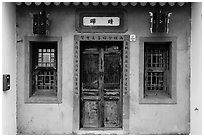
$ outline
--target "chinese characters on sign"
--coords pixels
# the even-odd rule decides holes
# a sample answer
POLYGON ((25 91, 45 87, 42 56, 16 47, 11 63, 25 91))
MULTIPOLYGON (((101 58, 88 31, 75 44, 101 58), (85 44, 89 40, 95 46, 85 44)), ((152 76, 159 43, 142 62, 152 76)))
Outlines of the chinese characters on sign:
POLYGON ((119 26, 120 24, 120 18, 118 17, 83 17, 83 25, 86 26, 119 26))

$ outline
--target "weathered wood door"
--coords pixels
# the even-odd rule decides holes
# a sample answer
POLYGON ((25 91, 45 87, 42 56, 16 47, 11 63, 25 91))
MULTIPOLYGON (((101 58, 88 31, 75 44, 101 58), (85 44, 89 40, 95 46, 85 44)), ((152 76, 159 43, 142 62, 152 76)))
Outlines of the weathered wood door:
POLYGON ((97 42, 82 42, 80 51, 80 89, 81 87, 80 96, 81 100, 80 101, 80 128, 118 128, 122 127, 122 46, 123 42, 97 42))

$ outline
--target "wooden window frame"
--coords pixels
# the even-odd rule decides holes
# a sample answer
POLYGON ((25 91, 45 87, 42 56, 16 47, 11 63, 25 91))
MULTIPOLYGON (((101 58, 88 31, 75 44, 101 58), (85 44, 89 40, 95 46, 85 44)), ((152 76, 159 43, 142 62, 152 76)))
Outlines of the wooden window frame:
POLYGON ((25 94, 24 100, 25 98, 25 103, 51 103, 58 104, 62 103, 62 64, 62 38, 60 37, 41 36, 26 36, 24 37, 25 45, 25 91, 24 96, 25 94), (32 66, 32 59, 30 58, 31 54, 31 42, 57 42, 57 81, 57 94, 58 95, 49 97, 50 96, 31 96, 32 90, 32 77, 31 73, 32 69, 31 64, 32 66))
POLYGON ((140 40, 139 44, 140 46, 140 55, 139 59, 140 59, 139 65, 140 63, 139 72, 139 82, 140 80, 139 87, 139 103, 142 104, 176 104, 177 102, 177 93, 176 89, 177 83, 177 72, 176 68, 177 60, 177 37, 141 37, 140 40), (144 79, 144 52, 145 42, 150 43, 160 43, 167 42, 171 43, 169 47, 169 79, 168 86, 171 96, 165 96, 159 97, 161 98, 155 96, 153 97, 145 98, 144 95, 145 82, 144 79))
POLYGON ((98 134, 128 134, 129 126, 129 54, 129 35, 101 35, 97 34, 91 35, 79 34, 81 35, 75 35, 74 38, 74 61, 73 65, 74 65, 73 69, 74 68, 73 93, 73 133, 76 134, 91 134, 89 133, 98 134), (80 66, 80 41, 123 41, 123 92, 123 111, 122 128, 100 128, 96 130, 97 129, 87 128, 80 128, 80 82, 80 74, 79 70, 80 66))

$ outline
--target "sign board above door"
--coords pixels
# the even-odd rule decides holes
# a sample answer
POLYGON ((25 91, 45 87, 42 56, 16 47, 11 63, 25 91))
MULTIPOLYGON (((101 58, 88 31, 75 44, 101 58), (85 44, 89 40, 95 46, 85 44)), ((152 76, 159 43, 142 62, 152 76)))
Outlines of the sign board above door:
POLYGON ((118 17, 83 17, 83 25, 86 26, 119 26, 120 24, 120 18, 118 17))
POLYGON ((126 32, 128 27, 127 24, 127 14, 126 10, 122 9, 94 9, 88 8, 90 9, 77 9, 76 12, 76 28, 77 32, 82 33, 105 33, 122 33, 126 32))

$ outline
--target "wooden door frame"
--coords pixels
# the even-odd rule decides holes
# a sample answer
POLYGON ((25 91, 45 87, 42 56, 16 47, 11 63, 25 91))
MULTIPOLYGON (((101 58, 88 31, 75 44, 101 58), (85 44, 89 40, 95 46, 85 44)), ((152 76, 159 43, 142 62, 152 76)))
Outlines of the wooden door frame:
POLYGON ((102 34, 103 35, 95 34, 82 34, 78 35, 74 35, 74 59, 73 66, 74 64, 73 79, 73 134, 128 134, 129 126, 129 55, 130 57, 129 50, 129 35, 112 35, 106 34, 108 35, 102 34), (122 128, 118 129, 113 128, 115 129, 99 130, 91 130, 93 129, 88 130, 80 129, 80 79, 80 41, 123 41, 123 85, 122 83, 123 89, 123 111, 122 128))

